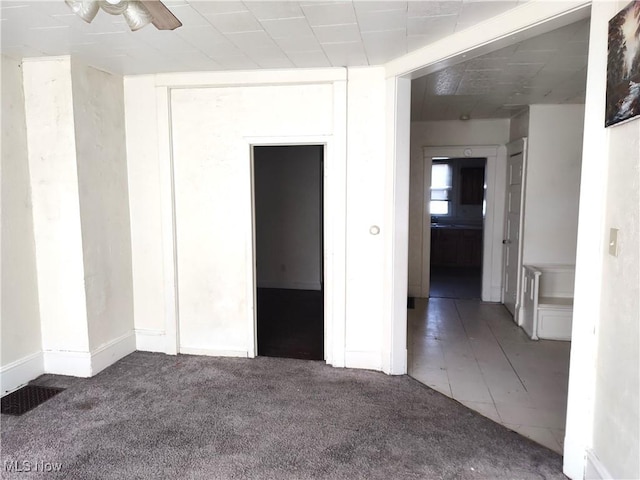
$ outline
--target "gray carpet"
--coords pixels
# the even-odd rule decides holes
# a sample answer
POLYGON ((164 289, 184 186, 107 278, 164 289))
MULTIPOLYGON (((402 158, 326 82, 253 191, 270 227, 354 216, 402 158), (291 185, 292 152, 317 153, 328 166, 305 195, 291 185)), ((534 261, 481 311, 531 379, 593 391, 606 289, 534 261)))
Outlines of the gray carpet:
POLYGON ((332 368, 321 362, 272 358, 238 359, 167 355, 135 352, 89 380, 47 375, 40 378, 38 383, 68 387, 65 391, 21 417, 2 416, 2 478, 127 479, 430 479, 453 478, 469 479, 562 478, 561 457, 405 376, 392 377, 376 372, 332 368), (61 462, 60 473, 6 473, 6 461, 23 462, 61 462))

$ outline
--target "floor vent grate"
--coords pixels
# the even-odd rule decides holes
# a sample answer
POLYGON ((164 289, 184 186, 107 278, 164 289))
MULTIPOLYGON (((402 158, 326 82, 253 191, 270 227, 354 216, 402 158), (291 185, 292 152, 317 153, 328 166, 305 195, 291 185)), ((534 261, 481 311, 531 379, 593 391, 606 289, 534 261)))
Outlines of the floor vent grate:
POLYGON ((35 385, 27 385, 1 398, 1 414, 21 415, 43 403, 65 389, 39 386, 35 385))

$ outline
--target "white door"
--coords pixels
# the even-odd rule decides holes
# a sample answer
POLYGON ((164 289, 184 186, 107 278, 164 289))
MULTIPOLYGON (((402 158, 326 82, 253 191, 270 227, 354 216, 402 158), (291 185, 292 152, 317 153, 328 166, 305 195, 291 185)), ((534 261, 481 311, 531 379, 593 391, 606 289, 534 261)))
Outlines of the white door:
POLYGON ((526 138, 507 144, 507 174, 505 220, 503 243, 504 256, 503 271, 503 302, 506 307, 514 316, 514 322, 519 323, 518 317, 520 284, 522 265, 522 236, 524 208, 524 197, 526 154, 526 138))

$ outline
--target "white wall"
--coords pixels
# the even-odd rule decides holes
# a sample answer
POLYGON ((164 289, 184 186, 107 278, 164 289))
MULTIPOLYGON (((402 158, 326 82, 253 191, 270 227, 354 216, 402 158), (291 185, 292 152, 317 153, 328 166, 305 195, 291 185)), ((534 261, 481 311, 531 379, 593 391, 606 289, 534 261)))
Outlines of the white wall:
POLYGON ((582 142, 584 118, 584 105, 531 105, 529 111, 528 150, 523 242, 523 263, 528 264, 544 263, 575 264, 581 165, 582 159, 582 142))
POLYGON ((1 176, 2 180, 1 215, 2 219, 1 242, 1 330, 0 366, 2 387, 0 393, 13 389, 30 380, 43 371, 40 322, 36 268, 35 249, 27 151, 26 129, 21 63, 2 56, 1 78, 2 120, 1 176), (29 362, 33 365, 25 367, 29 362))
POLYGON ((504 119, 489 120, 412 122, 411 129, 410 199, 409 214, 409 294, 413 296, 420 296, 423 289, 422 251, 423 247, 423 221, 430 222, 430 218, 423 219, 422 203, 424 199, 424 160, 423 147, 428 146, 501 145, 506 144, 509 139, 509 119, 504 119))
POLYGON ((68 57, 51 58, 25 61, 23 67, 29 165, 32 193, 37 272, 43 349, 47 353, 55 354, 61 352, 89 352, 89 347, 84 277, 75 140, 70 62, 68 57))
POLYGON ((564 471, 573 478, 611 478, 640 478, 639 451, 640 368, 638 356, 639 346, 639 236, 640 124, 637 118, 626 124, 604 129, 608 24, 609 19, 629 3, 624 1, 595 1, 592 6, 583 149, 573 325, 564 463, 564 471), (619 228, 619 255, 613 258, 608 252, 609 228, 619 228))
POLYGON ((89 334, 89 344, 92 351, 127 334, 133 335, 133 293, 131 267, 131 248, 125 139, 123 86, 122 77, 112 75, 73 61, 71 65, 74 119, 84 264, 89 334))
POLYGON ((480 119, 478 120, 460 121, 456 120, 448 121, 427 121, 411 123, 411 144, 413 153, 425 146, 450 146, 473 145, 498 145, 507 143, 509 139, 510 119, 480 119))
POLYGON ((173 154, 175 173, 175 190, 180 338, 181 352, 220 354, 228 353, 249 355, 247 318, 251 316, 253 300, 249 295, 251 279, 245 273, 253 267, 253 259, 246 256, 251 237, 251 196, 250 147, 244 137, 269 137, 323 135, 331 135, 333 90, 331 85, 306 85, 302 86, 266 86, 180 89, 171 93, 173 154))
POLYGON ((611 227, 618 229, 618 257, 604 253, 603 284, 597 347, 593 451, 614 478, 640 478, 640 467, 638 453, 640 449, 640 327, 640 121, 636 120, 610 129, 609 154, 611 161, 608 172, 605 240, 611 227))
POLYGON ((134 301, 134 316, 137 341, 144 342, 137 347, 142 350, 165 351, 165 316, 169 313, 165 308, 163 263, 161 178, 158 145, 158 121, 155 76, 124 77, 125 120, 129 200, 131 222, 132 266, 134 301))
POLYGON ((510 121, 510 131, 509 140, 510 142, 515 141, 528 136, 529 132, 529 106, 525 110, 512 117, 510 121))
POLYGON ((322 213, 321 209, 322 189, 322 164, 323 146, 299 146, 273 147, 254 147, 254 174, 255 236, 257 287, 262 288, 272 288, 320 290, 322 283, 322 257, 322 213))
POLYGON ((344 70, 159 75, 125 78, 125 105, 131 211, 135 320, 139 349, 176 352, 174 328, 178 317, 181 352, 253 356, 254 352, 253 261, 251 226, 250 144, 327 144, 324 174, 325 196, 325 318, 333 319, 326 323, 326 358, 331 365, 382 369, 382 288, 384 264, 370 260, 381 256, 385 233, 382 193, 385 175, 385 81, 383 68, 350 69, 347 84, 344 70), (372 224, 381 227, 381 235, 369 234, 372 224), (175 199, 175 230, 173 224, 172 195, 175 199), (160 274, 149 282, 149 272, 160 274), (177 255, 172 255, 175 241, 177 255))
POLYGON ((124 118, 121 79, 72 62, 68 56, 26 60, 23 66, 29 167, 33 204, 34 231, 44 366, 45 372, 89 377, 135 349, 135 338, 133 334, 131 271, 126 169, 124 150, 124 118))

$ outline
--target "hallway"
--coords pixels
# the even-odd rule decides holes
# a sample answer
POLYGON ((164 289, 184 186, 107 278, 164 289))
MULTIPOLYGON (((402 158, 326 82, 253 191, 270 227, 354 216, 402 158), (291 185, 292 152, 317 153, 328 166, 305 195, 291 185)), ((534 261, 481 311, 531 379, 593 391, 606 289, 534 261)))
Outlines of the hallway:
POLYGON ((441 298, 415 299, 415 308, 408 311, 408 371, 410 376, 491 419, 557 452, 562 453, 565 423, 570 343, 553 341, 531 341, 521 329, 515 325, 507 310, 502 305, 483 303, 477 300, 458 300, 441 298))

